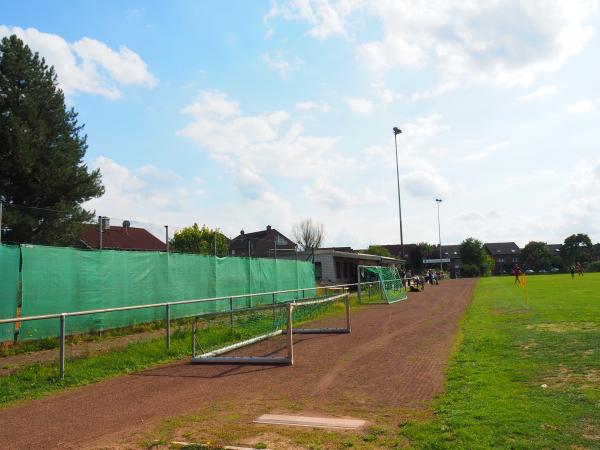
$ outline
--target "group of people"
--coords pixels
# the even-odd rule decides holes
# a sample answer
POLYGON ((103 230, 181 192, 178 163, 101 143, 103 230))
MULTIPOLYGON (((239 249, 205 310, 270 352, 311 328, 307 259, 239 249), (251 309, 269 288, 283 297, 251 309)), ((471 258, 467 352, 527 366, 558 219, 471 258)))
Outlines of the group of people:
POLYGON ((584 268, 582 263, 578 261, 575 265, 571 265, 569 269, 572 277, 573 279, 576 271, 578 274, 578 276, 583 276, 584 268))
MULTIPOLYGON (((569 270, 571 275, 573 279, 576 271, 580 277, 583 276, 584 271, 584 267, 582 263, 578 261, 576 264, 570 266, 569 270)), ((524 273, 519 264, 515 264, 513 271, 515 278, 514 284, 520 283, 520 275, 524 273)))
POLYGON ((439 285, 439 280, 441 276, 440 272, 436 272, 431 270, 428 270, 425 275, 425 281, 432 285, 439 285))

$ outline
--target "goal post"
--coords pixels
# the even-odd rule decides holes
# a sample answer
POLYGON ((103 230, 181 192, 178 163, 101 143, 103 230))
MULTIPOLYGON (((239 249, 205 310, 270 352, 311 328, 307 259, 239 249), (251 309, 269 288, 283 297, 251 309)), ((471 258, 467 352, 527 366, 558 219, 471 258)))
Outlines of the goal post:
POLYGON ((357 269, 358 275, 358 297, 360 303, 381 304, 389 304, 408 299, 405 284, 405 283, 396 267, 369 266, 359 265, 357 269))
MULTIPOLYGON (((319 299, 294 301, 260 306, 204 315, 195 318, 192 324, 192 364, 241 365, 294 365, 294 335, 303 334, 338 334, 351 332, 349 291, 345 289, 342 293, 319 299), (206 320, 217 319, 224 314, 228 317, 212 330, 215 335, 236 340, 237 341, 213 350, 197 353, 198 321, 199 319, 206 320), (240 356, 228 354, 233 351, 284 335, 286 340, 278 351, 285 350, 285 356, 279 355, 240 356), (327 314, 333 312, 343 315, 343 326, 331 327, 314 327, 314 321, 322 318, 327 323, 327 314), (229 333, 223 330, 227 323, 230 327, 229 333), (248 328, 251 336, 247 337, 244 328, 248 328), (343 306, 339 307, 340 302, 343 306)), ((210 345, 210 338, 204 343, 210 345)))

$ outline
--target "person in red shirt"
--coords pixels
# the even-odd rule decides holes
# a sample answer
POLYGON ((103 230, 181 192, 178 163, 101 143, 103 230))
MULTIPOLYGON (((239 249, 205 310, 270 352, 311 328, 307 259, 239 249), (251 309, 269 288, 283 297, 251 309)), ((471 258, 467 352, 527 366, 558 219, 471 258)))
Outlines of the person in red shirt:
POLYGON ((514 267, 513 272, 515 276, 515 280, 514 284, 516 284, 520 282, 520 274, 522 273, 521 269, 517 263, 514 267))

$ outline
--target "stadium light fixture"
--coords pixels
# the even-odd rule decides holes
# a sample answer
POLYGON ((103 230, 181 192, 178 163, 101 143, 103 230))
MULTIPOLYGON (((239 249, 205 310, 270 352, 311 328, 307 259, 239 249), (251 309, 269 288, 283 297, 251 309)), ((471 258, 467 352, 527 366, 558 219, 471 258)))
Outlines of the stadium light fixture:
POLYGON ((401 258, 405 257, 404 253, 403 238, 402 220, 401 209, 401 203, 400 188, 399 177, 398 158, 397 135, 402 133, 401 129, 395 127, 393 128, 395 143, 396 168, 397 176, 397 188, 398 198, 399 220, 400 241, 401 249, 401 258))
POLYGON ((441 234, 440 213, 440 204, 442 201, 442 199, 436 198, 438 217, 438 228, 439 246, 439 250, 440 268, 440 272, 444 271, 443 270, 442 261, 442 251, 441 234))

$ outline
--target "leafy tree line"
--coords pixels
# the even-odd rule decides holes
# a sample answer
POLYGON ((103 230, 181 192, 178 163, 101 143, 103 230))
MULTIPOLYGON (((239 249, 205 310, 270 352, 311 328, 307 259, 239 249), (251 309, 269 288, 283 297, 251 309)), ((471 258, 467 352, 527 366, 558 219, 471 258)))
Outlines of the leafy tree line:
POLYGON ((532 241, 525 245, 520 254, 519 260, 523 267, 537 271, 542 270, 548 270, 555 268, 562 270, 566 270, 571 266, 579 262, 586 265, 589 269, 596 270, 600 270, 600 244, 593 244, 588 235, 583 233, 579 233, 568 236, 563 243, 559 254, 552 254, 546 242, 536 241, 532 241))

